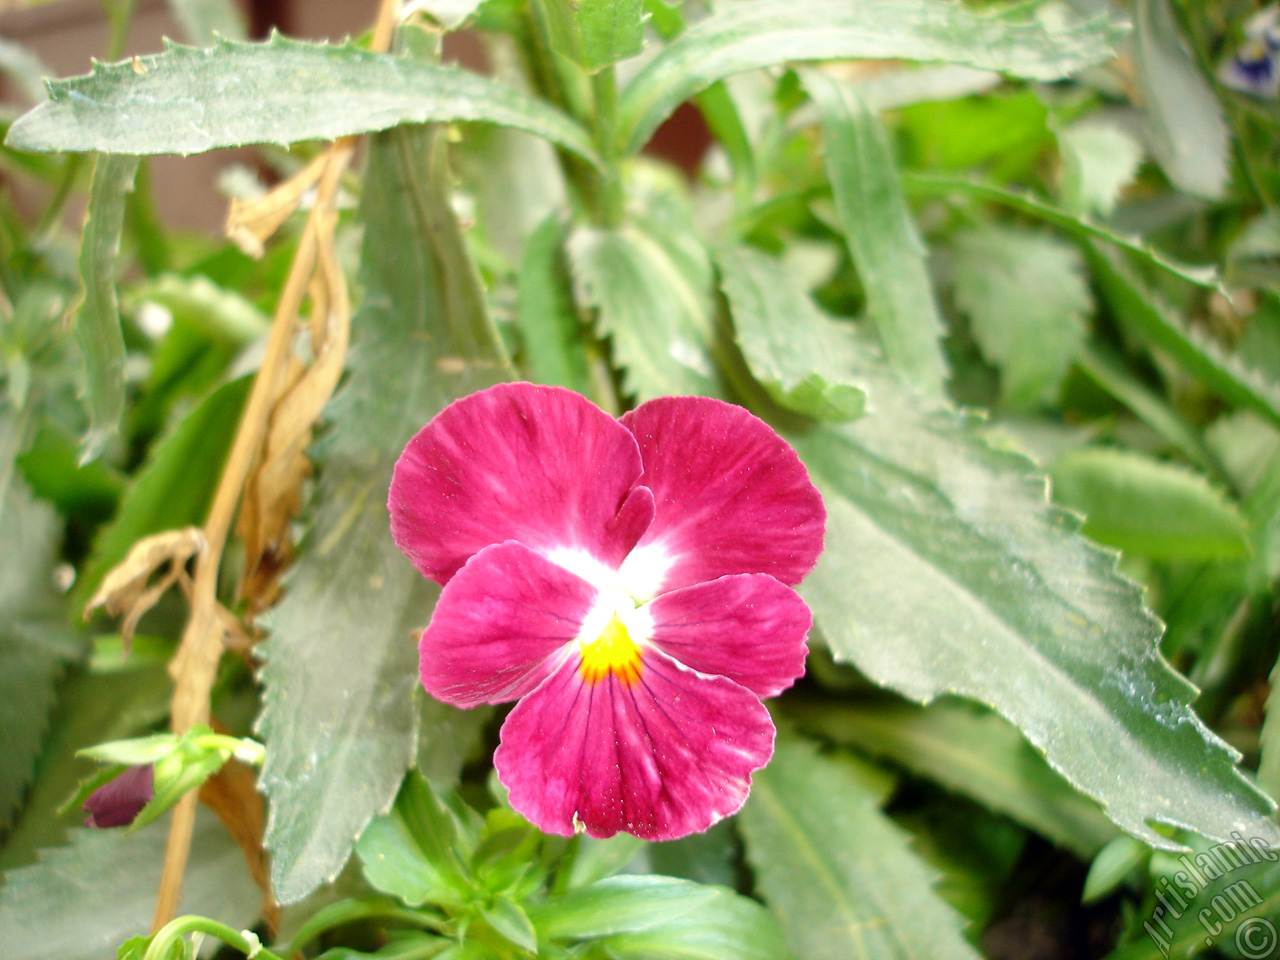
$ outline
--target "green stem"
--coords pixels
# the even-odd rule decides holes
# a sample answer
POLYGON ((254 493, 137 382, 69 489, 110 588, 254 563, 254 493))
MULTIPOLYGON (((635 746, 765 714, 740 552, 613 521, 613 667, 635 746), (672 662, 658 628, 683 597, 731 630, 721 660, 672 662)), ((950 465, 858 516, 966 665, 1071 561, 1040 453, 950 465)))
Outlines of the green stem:
MULTIPOLYGON (((530 80, 536 92, 561 110, 573 115, 577 114, 567 96, 562 79, 556 68, 543 17, 539 16, 530 6, 525 9, 522 47, 529 69, 530 80)), ((575 212, 584 208, 589 210, 596 208, 599 189, 598 174, 587 161, 557 145, 555 151, 569 189, 575 212)))
POLYGON ((308 942, 331 929, 360 920, 377 918, 396 921, 424 929, 440 929, 441 920, 424 912, 408 909, 391 900, 378 899, 374 900, 348 900, 329 905, 312 916, 300 927, 286 947, 281 952, 284 957, 292 957, 308 942))
POLYGON ((599 203, 596 211, 597 219, 604 226, 615 226, 622 222, 624 209, 624 195, 615 147, 617 122, 618 90, 615 70, 612 65, 598 70, 591 78, 594 103, 593 122, 598 147, 603 157, 605 168, 599 175, 600 179, 599 203))
POLYGON ((137 5, 137 0, 117 0, 108 4, 108 12, 110 24, 110 35, 106 52, 106 60, 111 61, 118 60, 123 54, 127 41, 128 33, 137 5))
POLYGON ((221 923, 199 916, 185 916, 174 919, 155 934, 142 960, 162 960, 167 956, 172 945, 188 933, 202 933, 214 936, 235 949, 258 960, 284 960, 280 956, 262 946, 255 938, 251 940, 245 934, 221 923))
MULTIPOLYGON (((51 200, 42 214, 34 233, 33 246, 39 248, 47 244, 63 217, 66 204, 72 193, 87 155, 83 154, 73 154, 68 157, 63 169, 62 177, 51 200)), ((117 61, 123 54, 127 41, 129 29, 137 6, 137 0, 119 0, 107 4, 110 30, 105 56, 107 61, 117 61)))

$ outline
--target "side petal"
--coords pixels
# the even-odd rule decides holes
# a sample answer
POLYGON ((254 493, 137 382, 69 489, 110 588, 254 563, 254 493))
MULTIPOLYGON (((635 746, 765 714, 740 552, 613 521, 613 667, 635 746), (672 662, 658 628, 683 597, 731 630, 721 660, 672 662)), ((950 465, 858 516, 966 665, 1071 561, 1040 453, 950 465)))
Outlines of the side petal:
POLYGON ((517 542, 486 547, 470 559, 442 591, 430 623, 419 640, 420 674, 424 688, 436 699, 461 707, 515 700, 539 685, 565 658, 559 655, 575 638, 598 593, 593 586, 517 542))
POLYGON ((648 596, 731 574, 766 573, 789 585, 798 584, 813 566, 822 550, 825 527, 825 508, 799 457, 766 423, 740 407, 706 397, 669 397, 648 401, 624 416, 621 422, 636 436, 645 468, 640 482, 654 491, 657 513, 630 561, 640 567, 636 578, 660 581, 648 589, 648 596), (646 575, 655 569, 663 571, 655 578, 646 575))
POLYGON ((778 695, 804 673, 808 631, 812 625, 812 614, 796 591, 765 574, 728 576, 661 595, 647 607, 654 628, 649 641, 690 668, 703 673, 727 677, 763 698, 778 695))
POLYGON ((388 500, 394 541, 424 575, 443 584, 476 552, 492 544, 515 539, 545 554, 557 548, 584 552, 614 568, 636 542, 648 520, 642 499, 622 511, 642 470, 639 451, 631 434, 610 416, 578 394, 562 388, 518 383, 498 385, 454 402, 434 418, 409 442, 395 467, 388 500))
POLYGON ((670 840, 703 830, 740 809, 749 791, 751 773, 768 762, 773 750, 774 728, 767 710, 752 692, 726 679, 695 673, 650 647, 643 655, 638 679, 630 683, 613 673, 595 684, 583 680, 574 656, 512 710, 503 726, 495 764, 513 807, 545 832, 569 836, 579 827, 601 839, 623 831, 650 841, 670 840))

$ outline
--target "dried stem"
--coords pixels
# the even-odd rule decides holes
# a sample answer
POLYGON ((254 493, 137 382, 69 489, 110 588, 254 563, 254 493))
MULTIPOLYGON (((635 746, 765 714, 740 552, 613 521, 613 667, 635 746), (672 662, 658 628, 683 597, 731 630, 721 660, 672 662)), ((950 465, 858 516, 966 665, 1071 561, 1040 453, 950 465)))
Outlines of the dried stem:
MULTIPOLYGON (((339 182, 354 153, 356 137, 345 137, 331 144, 312 210, 279 299, 263 360, 252 388, 203 528, 207 546, 197 559, 192 583, 190 616, 178 650, 169 667, 176 683, 170 724, 178 734, 209 719, 211 693, 224 643, 225 625, 217 598, 218 572, 234 516, 255 459, 263 443, 280 383, 291 361, 297 318, 315 270, 322 231, 329 229, 339 182)), ((176 915, 192 837, 198 795, 193 790, 174 807, 153 928, 158 931, 176 915)), ((389 46, 399 15, 399 0, 382 0, 373 36, 373 49, 384 52, 389 46)))

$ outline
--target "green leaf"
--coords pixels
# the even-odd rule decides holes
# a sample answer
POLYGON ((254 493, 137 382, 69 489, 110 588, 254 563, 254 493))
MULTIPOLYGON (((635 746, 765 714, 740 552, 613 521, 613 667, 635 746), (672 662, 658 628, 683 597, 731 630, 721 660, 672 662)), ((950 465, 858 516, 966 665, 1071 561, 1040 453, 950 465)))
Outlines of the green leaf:
POLYGON ((867 313, 875 324, 890 363, 916 386, 930 393, 940 393, 948 370, 938 341, 943 332, 925 260, 926 252, 904 198, 886 132, 853 87, 815 71, 805 71, 802 82, 821 112, 828 174, 834 194, 838 217, 865 295, 867 313))
POLYGON ((852 762, 821 757, 805 740, 782 734, 770 765, 755 774, 751 794, 738 819, 759 889, 778 918, 795 953, 810 960, 843 960, 853 956, 884 958, 974 958, 978 956, 961 934, 962 919, 932 890, 936 879, 910 849, 908 836, 879 810, 879 795, 848 770, 852 762))
POLYGON ((1213 844, 1200 838, 1188 837, 1194 852, 1178 858, 1152 856, 1152 889, 1162 891, 1171 907, 1149 902, 1147 915, 1136 918, 1130 939, 1116 947, 1106 960, 1166 960, 1170 957, 1192 957, 1200 954, 1206 946, 1216 947, 1221 955, 1262 958, 1274 953, 1277 932, 1273 922, 1280 907, 1280 859, 1272 849, 1262 853, 1254 845, 1240 842, 1213 844), (1173 910, 1179 902, 1187 903, 1187 909, 1173 910))
POLYGON ((372 821, 364 831, 355 847, 368 882, 377 889, 394 896, 411 906, 433 903, 463 903, 470 891, 458 856, 462 845, 458 825, 421 776, 411 772, 405 780, 392 812, 372 821))
POLYGON ((525 364, 535 381, 564 387, 586 394, 589 389, 587 361, 583 347, 583 327, 577 315, 563 257, 562 247, 565 231, 557 216, 552 214, 530 235, 525 245, 519 276, 518 314, 523 339, 525 364))
POLYGON ((1027 409, 1054 398, 1073 359, 1085 339, 1086 322, 1094 307, 1079 253, 1072 245, 1042 232, 1004 226, 990 226, 963 231, 955 237, 954 277, 956 306, 970 317, 974 336, 985 358, 1000 370, 1002 398, 1012 408, 1027 409))
MULTIPOLYGON (((566 208, 568 202, 565 176, 556 152, 551 144, 523 131, 505 127, 476 126, 452 154, 457 163, 456 177, 465 185, 465 194, 474 199, 474 211, 467 219, 474 219, 467 232, 473 250, 479 251, 485 244, 493 249, 484 252, 494 259, 493 272, 506 273, 512 264, 520 264, 526 251, 526 244, 540 225, 566 208)), ((513 82, 521 82, 517 63, 505 64, 513 82)))
POLYGON ((509 941, 518 947, 531 953, 537 953, 537 934, 526 912, 517 904, 507 898, 499 898, 489 907, 482 909, 481 915, 492 928, 509 941))
POLYGON ((1259 593, 1267 592, 1280 578, 1280 449, 1276 449, 1268 459, 1257 483, 1244 499, 1243 512, 1249 524, 1251 555, 1248 574, 1249 589, 1259 593))
POLYGON ((105 575, 124 559, 136 541, 151 534, 202 523, 225 460, 251 382, 247 377, 224 384, 212 392, 152 448, 146 465, 138 472, 123 498, 115 518, 99 535, 73 595, 73 604, 80 607, 91 597, 105 575))
MULTIPOLYGON (((79 755, 100 762, 128 766, 151 764, 172 754, 182 738, 175 733, 160 733, 137 738, 106 741, 80 751, 79 755)), ((197 728, 197 735, 208 732, 209 727, 197 728)))
POLYGON ((852 328, 827 318, 796 283, 781 261, 749 247, 723 248, 717 255, 722 285, 732 311, 737 342, 755 376, 779 405, 817 419, 844 420, 855 418, 863 412, 867 397, 855 374, 857 354, 852 328))
POLYGON ((1158 461, 1136 452, 1117 449, 1093 448, 1071 451, 1056 462, 1051 472, 1054 501, 1085 514, 1083 533, 1110 547, 1158 559, 1211 560, 1243 557, 1248 553, 1248 527, 1238 508, 1202 476, 1178 465, 1158 461))
POLYGON ((529 916, 542 938, 578 941, 598 940, 611 957, 656 960, 683 958, 690 960, 784 960, 788 955, 775 923, 759 905, 721 886, 703 885, 670 877, 629 875, 609 878, 571 891, 561 897, 527 906, 529 916))
POLYGON ((1274 799, 1280 792, 1280 658, 1269 674, 1270 689, 1265 702, 1265 717, 1259 735, 1260 756, 1257 777, 1258 785, 1274 799))
POLYGON ((1149 861, 1151 852, 1149 848, 1127 835, 1122 834, 1116 837, 1099 851, 1090 866, 1081 895, 1082 903, 1093 903, 1114 893, 1129 876, 1149 861))
POLYGON ((64 621, 65 614, 53 588, 53 570, 62 533, 60 521, 49 505, 36 501, 19 481, 9 485, 0 517, 0 543, 4 543, 5 561, 0 570, 0 724, 0 834, 7 832, 33 778, 36 762, 46 738, 56 697, 56 687, 68 663, 80 653, 81 643, 64 621))
POLYGON ((1047 108, 1034 89, 1025 86, 946 102, 928 102, 915 105, 901 112, 899 123, 903 141, 903 154, 915 165, 939 171, 946 170, 965 171, 981 168, 989 178, 998 182, 1021 181, 1035 177, 1037 168, 1051 141, 1047 108))
POLYGON ((1121 403, 1191 461, 1219 481, 1230 483, 1230 477, 1220 460, 1182 416, 1163 397, 1133 374, 1122 360, 1101 344, 1084 344, 1076 355, 1076 362, 1081 372, 1121 403))
POLYGON ((97 765, 77 755, 77 751, 106 739, 124 738, 154 727, 168 716, 173 687, 163 661, 139 664, 139 652, 136 648, 128 666, 111 673, 75 672, 60 687, 57 709, 38 762, 35 777, 19 818, 0 849, 0 869, 8 870, 34 862, 40 849, 68 843, 67 827, 79 825, 84 815, 79 809, 63 809, 68 798, 74 796, 81 781, 94 772, 97 765))
POLYGON ((644 850, 651 872, 707 884, 719 884, 732 887, 738 884, 741 846, 732 820, 725 819, 704 832, 690 835, 676 840, 645 844, 644 850))
POLYGON ((394 461, 409 438, 452 399, 506 378, 509 369, 485 311, 482 293, 449 202, 443 143, 433 128, 407 128, 378 135, 371 146, 359 214, 365 229, 360 272, 365 297, 353 320, 348 380, 331 405, 332 429, 321 451, 321 475, 307 548, 293 570, 284 601, 271 613, 264 670, 265 708, 258 725, 269 750, 260 781, 271 802, 265 842, 272 855, 273 886, 281 902, 295 902, 338 873, 370 819, 388 808, 420 746, 415 631, 428 624, 436 591, 400 553, 389 536, 385 497, 394 461), (352 657, 352 638, 359 637, 360 655, 352 657))
POLYGON ((1181 35, 1168 0, 1137 0, 1135 7, 1135 48, 1136 74, 1145 116, 1147 137, 1154 156, 1175 186, 1189 193, 1213 199, 1222 198, 1229 178, 1229 130, 1212 87, 1200 70, 1181 35))
POLYGON ((619 104, 619 139, 628 151, 638 150, 678 105, 715 82, 737 73, 792 61, 856 58, 946 61, 1036 79, 1056 79, 1108 57, 1123 31, 1102 17, 1085 22, 1066 14, 1054 25, 1042 21, 976 14, 962 6, 937 0, 862 0, 854 5, 838 0, 757 0, 728 7, 693 26, 654 58, 626 88, 619 104))
POLYGON ((89 431, 83 440, 81 462, 96 458, 111 435, 117 431, 125 400, 124 362, 125 350, 121 329, 115 277, 123 224, 125 196, 132 186, 138 163, 137 159, 99 155, 95 162, 87 214, 80 245, 79 262, 81 297, 74 314, 76 336, 85 362, 86 380, 86 403, 90 417, 89 431))
POLYGON ((572 5, 580 39, 583 66, 593 72, 640 53, 643 48, 644 34, 644 20, 642 14, 642 0, 580 0, 572 5))
MULTIPOLYGON (((606 839, 593 838, 588 835, 579 837, 579 850, 571 866, 569 887, 584 886, 614 875, 620 872, 650 848, 650 844, 629 834, 620 833, 606 839)), ((653 871, 635 870, 630 872, 656 872, 669 873, 666 871, 653 871)))
MULTIPOLYGON (((294 903, 337 875, 369 820, 387 808, 415 754, 418 728, 416 651, 412 633, 429 622, 434 590, 410 567, 389 538, 385 500, 391 460, 382 459, 376 472, 354 463, 330 460, 324 465, 307 550, 288 581, 286 597, 265 620, 271 634, 265 644, 264 707, 257 728, 268 747, 260 782, 271 803, 264 843, 271 853, 273 888, 281 903, 294 903), (354 640, 359 637, 359 656, 351 655, 354 640)), ((355 429, 357 421, 337 422, 334 429, 355 429)), ((389 375, 387 387, 401 385, 389 375)))
POLYGON ((988 704, 1012 722, 1078 790, 1102 803, 1109 819, 1136 837, 1163 849, 1178 846, 1148 824, 1152 821, 1185 825, 1205 835, 1220 837, 1245 829, 1280 842, 1280 830, 1267 818, 1272 805, 1233 767, 1238 755, 1209 731, 1189 707, 1195 689, 1162 659, 1156 647, 1161 625, 1145 607, 1138 586, 1114 573, 1115 558, 1076 534, 1079 521, 1046 501, 1044 480, 1024 458, 989 448, 980 438, 980 424, 944 409, 929 408, 886 374, 867 385, 876 411, 851 424, 823 424, 790 438, 825 497, 828 514, 827 549, 802 589, 836 658, 852 663, 871 679, 922 703, 952 693, 988 704))
POLYGON ((203 276, 185 277, 166 275, 133 287, 127 300, 139 317, 155 310, 168 315, 170 325, 152 351, 150 371, 129 411, 133 435, 145 437, 159 431, 168 418, 171 407, 201 397, 226 378, 233 361, 247 345, 266 336, 270 322, 254 306, 234 292, 216 286, 203 276))
POLYGON ((165 274, 131 288, 130 297, 131 302, 156 304, 185 319, 209 340, 240 348, 268 334, 271 322, 260 310, 238 293, 218 286, 202 275, 186 276, 165 274))
POLYGON ((572 233, 567 246, 577 301, 582 309, 596 308, 599 332, 611 339, 614 361, 624 369, 624 390, 642 400, 667 395, 714 394, 718 391, 711 346, 714 339, 714 275, 710 259, 690 221, 666 229, 651 221, 639 221, 614 229, 583 227, 572 233))
POLYGON ((1062 173, 1059 188, 1064 207, 1076 214, 1089 214, 1107 217, 1111 214, 1122 190, 1132 181, 1142 161, 1143 151, 1140 143, 1118 126, 1093 119, 1087 119, 1057 131, 1056 135, 1062 162, 1062 173))
POLYGON ((442 130, 431 127, 411 127, 374 138, 365 172, 360 217, 366 228, 360 275, 365 294, 352 322, 349 374, 332 407, 333 433, 323 450, 324 459, 348 458, 370 464, 369 473, 385 488, 390 479, 390 466, 413 434, 452 400, 511 378, 512 369, 488 314, 481 281, 469 256, 448 193, 450 181, 442 130), (373 465, 374 458, 388 461, 377 469, 373 465))
POLYGON ((97 461, 82 465, 78 463, 78 445, 72 435, 56 421, 46 418, 40 424, 27 450, 17 458, 16 463, 21 475, 38 499, 47 500, 62 514, 104 518, 114 512, 126 483, 125 475, 110 465, 97 461))
POLYGON ((676 920, 685 915, 708 909, 708 905, 723 898, 728 891, 718 887, 702 885, 674 878, 649 875, 624 875, 607 878, 572 890, 560 897, 545 902, 529 904, 530 917, 542 936, 551 939, 589 940, 625 932, 638 932, 676 920))
POLYGON ((98 151, 117 154, 188 154, 250 143, 284 144, 382 130, 402 123, 478 121, 516 127, 544 137, 594 162, 596 154, 584 129, 553 107, 513 88, 471 72, 363 50, 351 45, 312 44, 276 35, 267 43, 241 43, 223 40, 207 50, 169 43, 164 53, 98 67, 89 75, 50 83, 50 99, 13 123, 5 143, 15 149, 42 151, 98 151))
POLYGON ((253 741, 213 733, 206 725, 196 725, 181 735, 157 735, 131 740, 110 742, 80 752, 99 761, 137 765, 154 762, 154 795, 137 814, 130 826, 132 831, 145 826, 166 812, 188 793, 199 788, 235 755, 245 762, 257 764, 264 749, 253 741), (248 753, 251 749, 255 756, 251 758, 248 753))
MULTIPOLYGON (((6 933, 0 941, 0 960, 114 960, 118 944, 150 927, 169 828, 166 820, 137 831, 74 829, 69 847, 44 851, 40 863, 10 872, 0 892, 0 926, 6 933)), ((253 925, 261 904, 261 892, 249 876, 242 851, 211 812, 199 812, 190 860, 184 879, 180 913, 198 913, 238 929, 253 925)))
POLYGON ((924 708, 896 701, 830 704, 825 702, 800 703, 787 710, 805 730, 891 761, 978 801, 991 809, 1004 814, 1087 859, 1117 834, 1097 805, 1072 789, 1044 760, 1013 727, 996 714, 956 701, 939 700, 924 708))
POLYGON ((1274 424, 1280 424, 1280 388, 1263 374, 1245 365, 1239 356, 1229 351, 1198 329, 1186 326, 1141 286, 1127 267, 1091 244, 1086 250, 1093 275, 1113 311, 1125 325, 1137 331, 1150 343, 1166 352, 1182 367, 1224 398, 1258 413, 1274 424))
POLYGON ((708 904, 699 913, 686 913, 657 926, 635 932, 620 933, 604 939, 601 944, 608 956, 622 960, 792 960, 776 920, 759 903, 718 887, 720 898, 708 904))
POLYGON ((903 184, 908 192, 923 195, 945 195, 957 193, 1000 204, 1058 227, 1081 241, 1101 240, 1125 251, 1135 259, 1195 285, 1209 289, 1219 289, 1222 283, 1215 267, 1209 266, 1202 267, 1183 264, 1150 247, 1141 238, 1119 234, 1107 227, 1092 222, 1087 216, 1073 214, 1027 191, 1012 190, 981 181, 919 173, 904 173, 903 184))
POLYGON ((463 710, 424 696, 420 703, 419 740, 415 766, 436 789, 447 789, 455 785, 466 762, 479 743, 485 727, 493 715, 492 708, 484 706, 463 710))

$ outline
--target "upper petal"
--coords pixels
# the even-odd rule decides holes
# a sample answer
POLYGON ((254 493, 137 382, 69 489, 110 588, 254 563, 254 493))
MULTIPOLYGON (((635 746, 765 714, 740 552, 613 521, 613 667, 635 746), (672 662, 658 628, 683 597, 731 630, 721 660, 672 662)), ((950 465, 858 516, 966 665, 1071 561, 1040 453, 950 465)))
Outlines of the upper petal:
MULTIPOLYGON (((650 595, 732 574, 765 573, 788 585, 798 584, 813 566, 822 550, 826 510, 799 457, 766 423, 740 407, 706 397, 668 397, 646 402, 621 419, 639 443, 645 470, 640 482, 652 490, 656 504, 656 518, 641 539, 633 563, 658 571, 650 595)), ((637 579, 644 580, 646 571, 639 570, 637 579)))
POLYGON ((388 502, 394 541, 424 575, 443 584, 476 552, 492 544, 514 539, 544 553, 559 548, 585 552, 608 566, 617 566, 646 528, 653 513, 645 496, 632 493, 643 467, 636 442, 625 428, 582 396, 563 388, 518 383, 499 385, 461 399, 443 410, 409 442, 395 467, 388 502))
POLYGON ((504 723, 495 764, 513 807, 544 831, 568 836, 580 825, 593 837, 607 837, 623 831, 654 841, 673 839, 703 830, 740 809, 748 794, 751 773, 766 764, 772 752, 774 729, 767 710, 752 692, 722 677, 711 677, 691 671, 650 647, 642 655, 638 678, 630 682, 614 673, 595 683, 583 680, 577 656, 572 656, 542 684, 517 704, 504 723))
POLYGON ((419 641, 422 686, 437 699, 461 707, 511 701, 533 689, 564 660, 556 655, 575 639, 596 597, 597 590, 578 577, 517 542, 486 547, 469 560, 443 589, 430 623, 419 641))
POLYGON ((749 689, 761 697, 772 697, 788 687, 804 672, 807 634, 812 625, 812 616, 805 602, 794 590, 764 573, 724 577, 667 593, 656 598, 647 608, 653 627, 649 641, 689 667, 703 673, 724 676, 749 689))

